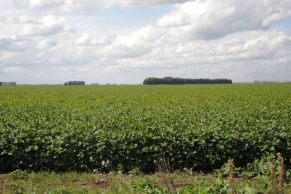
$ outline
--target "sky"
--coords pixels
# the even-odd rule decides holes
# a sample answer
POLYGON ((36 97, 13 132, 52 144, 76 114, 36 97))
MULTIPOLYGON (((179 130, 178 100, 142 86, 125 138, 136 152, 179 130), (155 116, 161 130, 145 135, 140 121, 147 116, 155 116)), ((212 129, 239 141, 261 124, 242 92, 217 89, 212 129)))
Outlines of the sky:
POLYGON ((163 77, 168 76, 188 78, 229 78, 236 82, 251 82, 255 80, 268 80, 272 81, 291 80, 291 0, 190 0, 44 0, 6 0, 0 2, 0 81, 15 81, 21 84, 57 84, 72 80, 83 80, 89 83, 99 83, 140 84, 147 77, 163 77))

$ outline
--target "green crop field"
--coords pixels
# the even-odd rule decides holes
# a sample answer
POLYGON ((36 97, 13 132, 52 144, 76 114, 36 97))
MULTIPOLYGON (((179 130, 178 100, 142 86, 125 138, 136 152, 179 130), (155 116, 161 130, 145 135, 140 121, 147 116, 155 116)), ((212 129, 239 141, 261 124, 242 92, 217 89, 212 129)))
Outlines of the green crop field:
POLYGON ((108 171, 102 162, 110 160, 110 170, 122 169, 126 172, 137 168, 144 172, 155 172, 155 161, 165 157, 174 169, 192 168, 198 171, 210 171, 221 167, 230 158, 234 159, 235 165, 239 167, 244 167, 255 160, 267 155, 273 155, 280 152, 285 159, 290 158, 291 154, 291 84, 273 85, 199 85, 177 86, 88 86, 84 87, 38 86, 0 87, 0 171, 9 172, 17 169, 39 171, 45 170, 54 171, 89 171, 96 169, 103 171, 108 171))

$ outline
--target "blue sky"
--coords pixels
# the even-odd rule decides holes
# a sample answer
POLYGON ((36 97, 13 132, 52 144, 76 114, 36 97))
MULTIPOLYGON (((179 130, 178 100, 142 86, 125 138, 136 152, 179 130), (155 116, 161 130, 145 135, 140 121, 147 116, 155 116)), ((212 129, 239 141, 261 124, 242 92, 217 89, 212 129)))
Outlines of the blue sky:
POLYGON ((281 31, 287 34, 287 35, 291 35, 291 19, 289 18, 287 18, 274 24, 273 27, 276 30, 281 31))
POLYGON ((291 0, 272 0, 258 1, 255 6, 253 0, 226 0, 222 1, 210 0, 149 0, 145 1, 137 0, 13 0, 0 1, 0 81, 15 81, 19 83, 38 84, 54 84, 72 80, 83 80, 89 83, 111 83, 134 84, 142 83, 143 79, 150 76, 175 76, 191 78, 230 78, 237 82, 259 80, 291 80, 291 0))

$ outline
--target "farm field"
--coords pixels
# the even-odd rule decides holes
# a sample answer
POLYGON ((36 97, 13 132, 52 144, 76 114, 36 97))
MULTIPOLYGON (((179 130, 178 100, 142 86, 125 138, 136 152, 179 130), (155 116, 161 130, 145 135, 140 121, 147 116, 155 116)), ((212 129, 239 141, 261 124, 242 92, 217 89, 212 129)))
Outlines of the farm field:
POLYGON ((107 172, 117 170, 126 172, 137 169, 143 172, 154 172, 156 168, 156 160, 165 159, 170 163, 172 170, 180 170, 184 168, 207 172, 220 168, 231 158, 237 167, 246 167, 248 163, 265 156, 281 153, 287 165, 291 154, 291 85, 283 84, 272 85, 199 85, 177 86, 89 86, 83 87, 65 86, 34 86, 0 87, 0 172, 9 172, 19 169, 31 171, 53 171, 57 172, 72 171, 94 171, 107 172))
POLYGON ((291 111, 291 85, 199 85, 177 86, 88 86, 84 87, 38 86, 0 87, 0 174, 0 193, 198 193, 290 193, 290 183, 291 111), (280 172, 276 153, 281 153, 284 160, 284 173, 280 172), (227 174, 228 170, 226 162, 233 158, 234 165, 232 175, 227 174), (234 176, 234 183, 230 184, 228 176, 234 176), (160 169, 165 164, 169 164, 166 169, 160 169), (269 170, 271 161, 274 169, 269 170))

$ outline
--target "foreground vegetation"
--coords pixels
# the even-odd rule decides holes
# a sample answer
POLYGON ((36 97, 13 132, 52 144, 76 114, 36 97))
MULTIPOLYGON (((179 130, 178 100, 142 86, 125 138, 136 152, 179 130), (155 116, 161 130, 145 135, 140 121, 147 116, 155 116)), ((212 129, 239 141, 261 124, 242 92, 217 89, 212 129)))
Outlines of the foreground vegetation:
POLYGON ((0 172, 10 172, 18 169, 38 171, 92 171, 96 169, 101 172, 118 171, 127 172, 136 169, 146 172, 155 172, 155 162, 163 158, 169 160, 174 170, 191 169, 195 171, 211 171, 224 165, 229 158, 233 158, 237 167, 246 167, 250 163, 267 155, 276 155, 279 151, 285 159, 285 165, 289 165, 291 142, 291 85, 234 85, 158 86, 137 86, 57 87, 48 86, 36 87, 0 87, 0 172))
POLYGON ((49 193, 53 194, 62 193, 83 193, 104 193, 131 194, 137 193, 144 194, 232 194, 291 194, 290 174, 286 175, 282 170, 282 164, 279 156, 278 163, 268 163, 268 167, 264 161, 260 161, 260 165, 253 164, 257 167, 257 171, 245 171, 239 176, 233 164, 231 159, 226 166, 226 171, 222 169, 213 174, 195 174, 190 170, 186 169, 172 173, 159 171, 157 174, 145 175, 136 170, 132 171, 125 175, 120 172, 110 172, 109 174, 91 173, 76 173, 74 172, 62 174, 42 172, 38 173, 29 173, 25 171, 18 170, 6 175, 0 175, 0 193, 14 194, 31 193, 49 193), (249 177, 250 173, 256 173, 257 175, 251 178, 249 177), (264 174, 259 174, 266 169, 267 167, 269 171, 264 174))

